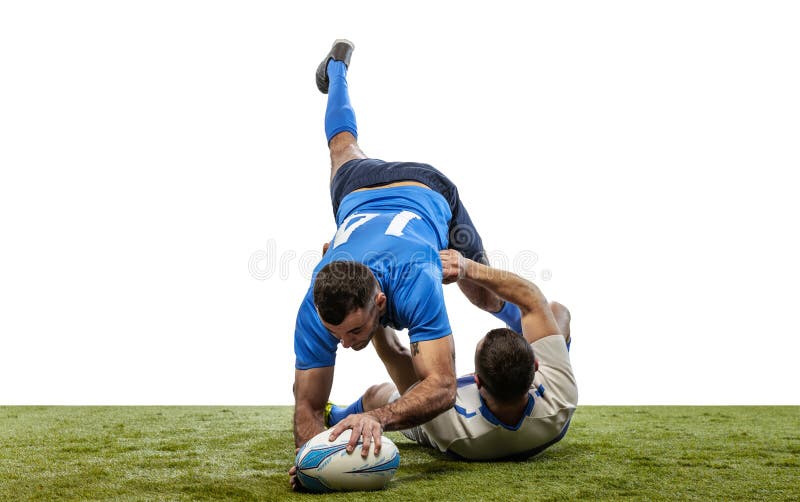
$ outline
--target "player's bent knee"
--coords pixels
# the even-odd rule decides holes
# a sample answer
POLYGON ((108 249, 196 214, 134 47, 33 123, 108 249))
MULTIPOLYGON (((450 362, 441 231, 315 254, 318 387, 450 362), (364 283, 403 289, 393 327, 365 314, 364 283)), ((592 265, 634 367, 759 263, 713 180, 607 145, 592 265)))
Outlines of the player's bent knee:
POLYGON ((365 391, 364 395, 364 399, 367 400, 372 400, 377 394, 379 390, 383 384, 377 384, 371 386, 365 391))
POLYGON ((341 132, 332 138, 329 143, 329 147, 331 162, 331 181, 340 167, 351 160, 367 158, 358 145, 355 137, 350 132, 341 132))
POLYGON ((335 135, 330 141, 328 146, 332 154, 342 152, 348 150, 351 146, 357 145, 357 141, 355 137, 350 132, 344 131, 335 135))
POLYGON ((368 158, 356 146, 347 151, 335 153, 331 151, 331 166, 330 179, 332 181, 338 171, 343 165, 352 160, 359 159, 363 159, 368 158))
POLYGON ((363 403, 365 411, 379 408, 388 404, 389 398, 396 389, 396 387, 391 383, 387 382, 370 386, 363 395, 363 403))
POLYGON ((554 301, 550 301, 549 303, 551 311, 556 318, 563 317, 570 320, 571 315, 569 309, 561 303, 554 301))

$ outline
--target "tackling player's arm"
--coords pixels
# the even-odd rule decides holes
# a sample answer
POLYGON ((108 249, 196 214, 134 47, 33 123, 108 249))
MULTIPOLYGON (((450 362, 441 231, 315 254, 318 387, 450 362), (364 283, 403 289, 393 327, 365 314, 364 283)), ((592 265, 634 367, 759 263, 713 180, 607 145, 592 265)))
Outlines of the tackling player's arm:
POLYGON ((525 339, 530 343, 550 335, 561 335, 560 331, 546 298, 535 284, 511 272, 490 267, 465 258, 456 251, 447 249, 440 252, 445 282, 456 280, 470 282, 488 289, 504 300, 517 305, 520 309, 522 316, 521 320, 525 339))
POLYGON ((411 343, 412 364, 420 380, 398 400, 381 408, 368 412, 380 422, 384 430, 401 430, 419 425, 432 419, 453 406, 456 395, 456 385, 453 336, 449 335, 438 339, 411 343))
POLYGON ((351 438, 347 448, 349 452, 353 451, 359 438, 363 437, 362 456, 366 457, 373 442, 377 453, 380 449, 382 431, 399 430, 419 425, 430 420, 450 408, 455 403, 456 385, 453 338, 451 334, 438 339, 411 343, 411 353, 413 366, 420 380, 398 400, 383 407, 362 414, 350 415, 335 426, 331 435, 332 440, 347 429, 352 429, 351 438))

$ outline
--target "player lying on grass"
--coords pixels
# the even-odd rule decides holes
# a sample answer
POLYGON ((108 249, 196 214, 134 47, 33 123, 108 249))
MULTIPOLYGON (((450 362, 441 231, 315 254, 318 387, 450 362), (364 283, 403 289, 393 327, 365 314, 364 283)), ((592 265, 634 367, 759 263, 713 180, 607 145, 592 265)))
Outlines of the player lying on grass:
MULTIPOLYGON (((455 185, 440 172, 427 164, 390 162, 367 158, 358 145, 355 115, 350 102, 346 75, 354 45, 339 39, 317 69, 318 90, 328 94, 325 125, 331 160, 331 197, 338 230, 312 276, 311 284, 297 315, 294 344, 296 358, 294 433, 296 447, 325 429, 323 414, 331 390, 337 346, 359 350, 367 346, 379 325, 409 330, 412 351, 409 368, 418 384, 396 401, 366 413, 355 413, 342 420, 334 437, 347 428, 354 429, 347 451, 353 451, 358 441, 363 439, 362 456, 374 445, 378 450, 382 431, 404 429, 424 423, 452 406, 456 392, 452 335, 443 299, 441 263, 438 252, 450 246, 477 261, 485 261, 482 241, 462 203, 455 185)), ((461 288, 471 301, 511 324, 519 324, 520 310, 512 304, 506 304, 480 287, 465 283, 461 288)))
MULTIPOLYGON (((475 353, 475 374, 459 378, 455 405, 429 422, 402 432, 408 437, 422 444, 464 459, 477 460, 524 458, 537 454, 558 441, 565 435, 577 403, 577 389, 568 353, 570 338, 570 313, 564 306, 555 302, 549 303, 536 285, 512 273, 492 268, 462 257, 456 250, 441 251, 445 281, 466 281, 486 288, 505 300, 518 305, 522 312, 522 337, 508 328, 493 329, 478 342, 475 353)), ((408 358, 395 335, 390 345, 379 346, 380 338, 376 337, 374 344, 379 351, 394 353, 394 367, 386 366, 395 383, 385 383, 370 387, 360 400, 364 410, 380 408, 392 402, 415 385, 408 358)), ((334 405, 329 412, 329 424, 334 425, 348 411, 334 405)))

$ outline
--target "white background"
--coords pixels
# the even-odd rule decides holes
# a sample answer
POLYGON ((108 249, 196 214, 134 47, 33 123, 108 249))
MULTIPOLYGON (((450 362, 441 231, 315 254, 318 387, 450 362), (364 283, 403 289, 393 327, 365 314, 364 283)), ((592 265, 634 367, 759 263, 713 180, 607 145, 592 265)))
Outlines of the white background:
MULTIPOLYGON (((347 37, 357 44, 349 79, 364 152, 388 160, 415 160, 434 164, 456 181, 495 262, 536 280, 548 297, 565 303, 573 311, 573 360, 583 404, 800 404, 798 294, 798 170, 800 166, 800 10, 795 2, 563 2, 523 3, 407 2, 391 7, 381 2, 3 2, 0 15, 0 404, 292 404, 294 317, 322 243, 335 232, 327 188, 328 161, 323 130, 324 97, 314 87, 313 72, 334 38, 347 37)), ((375 353, 340 350, 332 398, 350 402, 370 384, 388 379, 375 353)), ((474 309, 450 286, 446 296, 457 345, 458 371, 471 371, 474 343, 497 322, 474 309)))

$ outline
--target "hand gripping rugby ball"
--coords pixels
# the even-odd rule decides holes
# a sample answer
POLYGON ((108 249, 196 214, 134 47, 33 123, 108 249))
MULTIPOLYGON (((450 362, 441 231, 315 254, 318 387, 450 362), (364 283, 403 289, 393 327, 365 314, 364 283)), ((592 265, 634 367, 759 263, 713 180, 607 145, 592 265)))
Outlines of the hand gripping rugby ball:
POLYGON ((314 492, 374 490, 383 489, 396 472, 400 461, 400 456, 396 446, 387 436, 382 436, 380 453, 375 456, 374 445, 370 449, 369 455, 364 459, 361 455, 362 440, 359 440, 354 452, 348 455, 346 448, 352 431, 348 429, 332 442, 328 441, 331 430, 324 431, 306 442, 298 452, 295 460, 297 480, 307 489, 314 492))

